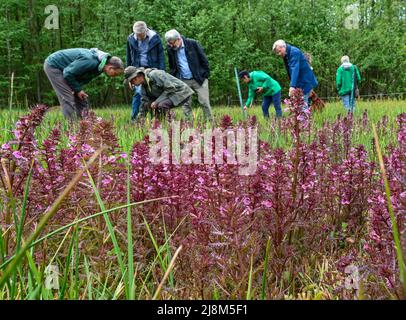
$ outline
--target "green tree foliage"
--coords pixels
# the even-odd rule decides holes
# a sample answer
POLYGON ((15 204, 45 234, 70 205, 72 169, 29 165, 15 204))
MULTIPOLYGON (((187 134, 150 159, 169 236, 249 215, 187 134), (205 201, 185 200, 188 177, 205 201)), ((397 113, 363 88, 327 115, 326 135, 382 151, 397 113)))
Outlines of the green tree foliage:
MULTIPOLYGON (((259 0, 147 0, 141 1, 119 0, 104 1, 88 0, 60 0, 51 2, 43 0, 2 0, 0 4, 0 22, 3 26, 0 30, 0 106, 8 106, 11 74, 14 73, 14 104, 29 105, 40 101, 51 104, 57 103, 55 95, 43 71, 43 62, 50 53, 63 48, 78 47, 97 47, 125 59, 125 49, 127 37, 132 31, 133 22, 143 20, 162 35, 173 27, 186 36, 198 40, 205 48, 211 67, 210 89, 213 104, 227 103, 228 99, 236 99, 234 68, 254 70, 260 68, 280 82, 286 94, 289 84, 282 60, 272 54, 272 43, 281 38, 313 55, 313 67, 319 81, 318 93, 322 96, 336 95, 334 79, 342 55, 347 54, 359 67, 364 80, 361 89, 362 94, 383 93, 405 91, 406 80, 406 3, 401 0, 362 0, 358 1, 336 0, 287 0, 281 1, 259 0), (48 15, 44 9, 51 4, 59 8, 59 29, 47 29, 44 23, 48 15), (356 10, 360 28, 350 29, 345 27, 345 23, 356 10)), ((93 105, 106 105, 130 102, 130 94, 122 84, 122 79, 108 79, 103 75, 86 87, 91 96, 93 105)))

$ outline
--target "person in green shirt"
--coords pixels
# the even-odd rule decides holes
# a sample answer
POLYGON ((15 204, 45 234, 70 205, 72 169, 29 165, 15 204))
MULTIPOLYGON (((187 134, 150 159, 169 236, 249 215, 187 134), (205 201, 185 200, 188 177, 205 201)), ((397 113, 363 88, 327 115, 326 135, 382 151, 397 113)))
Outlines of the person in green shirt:
POLYGON ((246 102, 245 107, 246 108, 250 106, 256 94, 262 94, 263 99, 262 104, 262 108, 263 114, 265 118, 269 118, 269 107, 272 102, 276 112, 276 117, 278 118, 282 117, 281 102, 281 87, 277 81, 272 78, 267 74, 263 71, 253 71, 249 73, 248 71, 241 71, 239 74, 239 78, 244 82, 248 84, 248 98, 246 102))
POLYGON ((361 81, 360 73, 357 67, 351 63, 348 56, 343 56, 341 59, 341 66, 337 69, 336 76, 336 82, 337 90, 342 100, 343 104, 345 108, 349 113, 353 112, 355 108, 355 104, 358 90, 358 86, 361 81))

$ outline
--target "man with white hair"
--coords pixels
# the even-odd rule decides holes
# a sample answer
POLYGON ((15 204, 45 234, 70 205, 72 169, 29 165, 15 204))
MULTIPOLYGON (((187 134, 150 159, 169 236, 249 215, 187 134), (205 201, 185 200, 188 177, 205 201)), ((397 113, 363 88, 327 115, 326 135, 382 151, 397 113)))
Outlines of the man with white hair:
MULTIPOLYGON (((199 102, 203 107, 204 113, 206 120, 212 120, 212 114, 209 96, 209 89, 208 80, 210 73, 208 60, 203 48, 198 41, 181 36, 177 30, 173 29, 166 32, 165 37, 167 44, 168 59, 170 70, 170 74, 180 79, 196 92, 199 102)), ((191 97, 183 106, 183 110, 186 117, 190 119, 192 111, 191 105, 192 99, 191 97)))
POLYGON ((350 113, 354 111, 356 99, 355 99, 358 95, 358 86, 361 80, 361 77, 358 68, 350 62, 349 56, 343 56, 341 59, 341 66, 337 69, 336 76, 336 82, 337 90, 342 100, 344 106, 346 110, 350 113))
MULTIPOLYGON (((154 68, 162 70, 165 70, 165 64, 164 51, 160 36, 156 31, 149 29, 144 21, 136 21, 133 26, 133 33, 128 36, 127 43, 127 51, 126 49, 127 61, 126 66, 142 67, 147 68, 154 68)), ((141 103, 141 86, 134 86, 134 95, 132 103, 132 114, 131 119, 135 120, 139 112, 139 108, 141 103)))
POLYGON ((303 90, 305 104, 304 108, 308 109, 309 105, 308 100, 309 100, 309 96, 313 88, 315 88, 318 84, 317 80, 305 56, 301 50, 293 46, 288 44, 283 40, 277 40, 273 45, 273 51, 279 56, 283 57, 285 65, 290 81, 289 96, 292 96, 295 90, 299 88, 303 90))

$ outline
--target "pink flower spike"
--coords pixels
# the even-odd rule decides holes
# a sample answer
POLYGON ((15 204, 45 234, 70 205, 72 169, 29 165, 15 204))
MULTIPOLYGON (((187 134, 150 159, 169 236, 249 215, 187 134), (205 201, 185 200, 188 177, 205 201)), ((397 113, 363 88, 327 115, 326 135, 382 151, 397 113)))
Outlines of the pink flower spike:
POLYGON ((11 148, 9 144, 8 143, 4 143, 2 146, 2 149, 6 150, 10 150, 11 148))

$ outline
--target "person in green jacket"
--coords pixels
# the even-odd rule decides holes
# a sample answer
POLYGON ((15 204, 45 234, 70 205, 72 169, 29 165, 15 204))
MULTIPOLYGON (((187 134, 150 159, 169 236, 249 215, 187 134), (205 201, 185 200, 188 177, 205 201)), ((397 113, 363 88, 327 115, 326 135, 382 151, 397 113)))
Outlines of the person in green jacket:
POLYGON ((248 98, 245 105, 245 109, 251 105, 256 93, 263 95, 262 108, 263 114, 265 118, 269 118, 269 107, 272 101, 276 112, 276 117, 278 118, 282 117, 281 102, 281 87, 277 81, 272 78, 267 74, 263 71, 253 71, 249 73, 248 71, 241 71, 239 74, 239 78, 244 82, 248 84, 248 98))
POLYGON ((337 69, 336 76, 336 84, 338 92, 342 100, 343 104, 345 108, 349 113, 353 112, 355 108, 356 98, 358 90, 359 83, 361 82, 361 78, 360 73, 357 67, 351 63, 348 56, 343 56, 341 59, 341 66, 337 69))
POLYGON ((82 118, 83 112, 88 108, 87 95, 82 87, 93 79, 104 73, 111 78, 120 75, 124 69, 124 65, 120 58, 111 56, 111 55, 95 48, 91 49, 76 48, 61 50, 53 53, 47 57, 44 63, 44 70, 52 86, 56 93, 61 106, 64 117, 70 121, 82 118))

